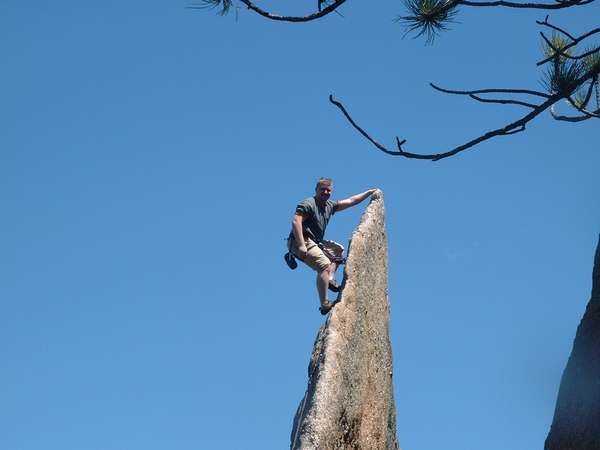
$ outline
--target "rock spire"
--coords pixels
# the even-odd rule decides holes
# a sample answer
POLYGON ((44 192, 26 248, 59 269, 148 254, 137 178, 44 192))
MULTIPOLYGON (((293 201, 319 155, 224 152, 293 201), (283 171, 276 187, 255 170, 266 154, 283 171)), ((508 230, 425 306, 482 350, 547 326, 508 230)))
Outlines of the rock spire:
POLYGON ((600 238, 596 250, 592 280, 592 290, 591 297, 577 331, 572 350, 561 380, 554 416, 550 431, 544 446, 545 450, 600 450, 600 238))
POLYGON ((351 238, 340 299, 317 334, 308 370, 309 379, 307 390, 295 415, 291 437, 291 450, 333 450, 337 449, 398 450, 392 380, 392 354, 389 336, 389 310, 387 276, 387 242, 385 233, 383 196, 379 190, 373 196, 357 228, 351 238))

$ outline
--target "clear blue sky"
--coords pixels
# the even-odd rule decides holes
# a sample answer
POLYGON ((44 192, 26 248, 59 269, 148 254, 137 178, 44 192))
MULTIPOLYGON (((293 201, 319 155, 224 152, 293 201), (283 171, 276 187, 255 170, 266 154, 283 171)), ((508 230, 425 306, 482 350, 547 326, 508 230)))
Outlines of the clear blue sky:
MULTIPOLYGON (((289 272, 281 256, 296 201, 309 196, 319 175, 335 178, 335 199, 378 186, 385 192, 389 246, 391 325, 399 440, 404 450, 530 450, 542 447, 552 416, 559 380, 590 292, 592 261, 600 224, 598 201, 598 121, 576 125, 553 122, 546 113, 523 134, 494 140, 452 159, 435 163, 395 159, 379 153, 353 131, 326 98, 333 92, 378 139, 392 145, 395 134, 408 139, 407 150, 440 151, 517 116, 521 110, 479 104, 433 92, 426 83, 433 81, 451 88, 514 87, 539 88, 540 39, 534 21, 546 13, 463 9, 453 30, 429 48, 420 40, 402 39, 403 29, 391 20, 403 11, 400 2, 384 2, 373 12, 367 2, 347 2, 340 12, 316 23, 296 25, 269 22, 242 9, 223 18, 212 13, 187 10, 183 1, 28 2, 7 0, 0 7, 1 101, 0 106, 0 203, 2 207, 0 310, 0 450, 195 450, 240 449, 279 450, 288 447, 293 415, 306 387, 307 366, 315 334, 324 320, 318 313, 313 274, 305 268, 289 272)), ((589 17, 600 17, 598 4, 575 11, 550 15, 576 34, 597 25, 589 17)), ((365 204, 334 217, 327 236, 346 243, 364 208, 365 204)), ((279 2, 279 12, 309 11, 316 2, 279 2)))

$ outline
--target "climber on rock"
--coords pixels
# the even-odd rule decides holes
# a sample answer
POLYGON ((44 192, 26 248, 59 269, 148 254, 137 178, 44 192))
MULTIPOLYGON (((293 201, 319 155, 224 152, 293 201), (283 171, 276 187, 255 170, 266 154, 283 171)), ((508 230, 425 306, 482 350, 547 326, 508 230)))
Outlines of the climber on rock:
POLYGON ((325 230, 331 216, 340 211, 356 205, 372 195, 378 189, 371 189, 339 201, 330 200, 333 189, 333 181, 329 178, 320 178, 317 182, 314 196, 304 199, 296 206, 296 210, 292 220, 292 229, 287 240, 288 252, 284 256, 286 262, 291 269, 297 268, 296 257, 317 272, 317 287, 320 303, 320 313, 326 315, 336 303, 327 299, 327 292, 328 288, 334 292, 339 292, 340 288, 335 279, 335 272, 339 264, 344 262, 342 255, 343 247, 336 242, 324 240, 325 230))

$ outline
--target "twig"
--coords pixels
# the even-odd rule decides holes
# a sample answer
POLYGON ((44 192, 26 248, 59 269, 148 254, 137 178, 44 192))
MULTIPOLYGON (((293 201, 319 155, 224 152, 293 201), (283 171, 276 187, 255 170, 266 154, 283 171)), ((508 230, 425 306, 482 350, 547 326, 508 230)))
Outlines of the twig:
POLYGON ((570 55, 564 52, 566 49, 572 47, 573 44, 563 47, 565 48, 560 49, 554 46, 551 41, 547 38, 543 32, 539 32, 541 36, 546 43, 555 53, 549 57, 553 58, 558 55, 567 59, 576 60, 582 59, 588 56, 600 51, 600 46, 594 49, 592 49, 582 54, 575 56, 570 55))
MULTIPOLYGON (((585 39, 595 34, 600 33, 600 28, 595 28, 584 34, 576 38, 561 30, 560 31, 566 34, 570 38, 572 39, 572 42, 567 45, 559 50, 554 48, 553 44, 549 44, 549 46, 563 56, 566 56, 565 51, 574 46, 585 39)), ((556 55, 551 55, 535 64, 538 66, 542 65, 552 60, 556 55)), ((541 25, 547 26, 553 29, 557 29, 559 28, 548 23, 546 18, 544 22, 537 21, 535 22, 541 25)), ((587 56, 599 50, 594 48, 594 50, 584 55, 587 56)), ((542 36, 548 44, 548 41, 542 33, 542 36)))
POLYGON ((548 99, 551 95, 538 91, 531 90, 525 89, 490 89, 468 90, 452 90, 444 88, 438 86, 433 83, 429 83, 432 88, 443 93, 463 95, 477 94, 498 93, 523 94, 537 96, 548 99))
POLYGON ((595 111, 589 111, 587 110, 583 107, 578 106, 572 98, 571 96, 568 96, 567 99, 570 105, 586 116, 590 117, 591 118, 600 118, 600 109, 595 111))
MULTIPOLYGON (((589 86, 585 96, 583 100, 582 105, 583 108, 587 107, 588 104, 591 98, 592 93, 594 89, 594 84, 595 86, 594 80, 592 80, 589 86)), ((571 99, 569 96, 569 100, 571 99)))
MULTIPOLYGON (((387 154, 394 155, 403 155, 403 152, 399 151, 393 151, 389 150, 384 146, 376 141, 354 121, 342 104, 334 99, 331 94, 329 97, 330 102, 337 106, 342 112, 346 118, 357 131, 361 134, 381 151, 387 154)), ((400 147, 405 141, 401 141, 403 142, 398 142, 400 147)))
POLYGON ((547 14, 544 20, 545 21, 536 21, 537 24, 548 27, 563 34, 568 37, 573 41, 577 39, 574 37, 569 33, 563 29, 555 25, 551 24, 548 20, 549 16, 547 14))
POLYGON ((488 99, 480 97, 474 94, 469 94, 469 97, 477 101, 484 103, 510 104, 513 104, 528 107, 533 109, 537 107, 538 105, 525 102, 516 100, 508 99, 488 99))
POLYGON ((556 120, 560 121, 575 122, 579 122, 584 121, 590 119, 590 117, 585 115, 577 116, 566 116, 557 114, 554 109, 556 105, 552 105, 550 108, 550 113, 552 117, 556 120))

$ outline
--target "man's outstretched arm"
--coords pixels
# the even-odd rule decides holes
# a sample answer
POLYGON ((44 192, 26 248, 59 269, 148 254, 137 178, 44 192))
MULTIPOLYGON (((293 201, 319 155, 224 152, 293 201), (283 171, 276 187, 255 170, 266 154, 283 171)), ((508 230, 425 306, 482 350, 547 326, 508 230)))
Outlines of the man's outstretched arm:
POLYGON ((366 191, 352 196, 346 199, 341 200, 337 202, 337 205, 335 211, 338 212, 358 204, 370 196, 378 190, 376 189, 371 189, 366 191))

